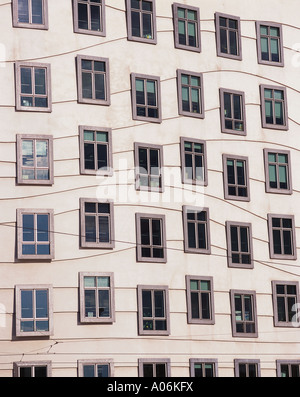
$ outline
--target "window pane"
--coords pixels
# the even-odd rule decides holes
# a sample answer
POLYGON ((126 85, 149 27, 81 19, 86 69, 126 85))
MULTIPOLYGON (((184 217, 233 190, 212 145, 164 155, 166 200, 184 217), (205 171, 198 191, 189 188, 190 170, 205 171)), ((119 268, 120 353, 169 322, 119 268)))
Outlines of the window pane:
POLYGON ((108 149, 107 145, 103 145, 99 144, 97 146, 97 157, 98 161, 97 168, 98 170, 102 169, 103 170, 107 170, 108 164, 108 149))
POLYGON ((283 238, 284 250, 284 254, 291 255, 293 253, 292 244, 291 232, 286 230, 283 230, 283 238))
POLYGON ((229 31, 230 49, 230 54, 235 55, 239 54, 238 53, 237 35, 238 34, 234 31, 229 31))
POLYGON ((282 102, 275 102, 275 110, 276 124, 279 125, 283 125, 284 123, 283 109, 283 105, 282 102))
POLYGON ((188 36, 189 46, 196 47, 197 45, 196 28, 196 24, 194 23, 189 22, 188 25, 188 36))
POLYGON ((90 7, 91 19, 91 30, 95 31, 99 31, 101 30, 100 19, 100 8, 99 6, 95 6, 91 5, 90 7))
POLYGON ((155 313, 155 317, 165 317, 164 308, 164 291, 154 291, 154 297, 155 313))
POLYGON ((202 364, 194 364, 194 369, 195 377, 203 377, 202 364))
POLYGON ((95 284, 95 277, 91 276, 85 276, 84 279, 84 285, 85 289, 87 287, 93 287, 97 286, 95 284))
POLYGON ((96 305, 95 290, 86 290, 84 291, 85 301, 85 317, 96 317, 96 305))
POLYGON ((156 85, 154 81, 151 81, 147 80, 147 101, 148 105, 152 106, 156 106, 156 85))
POLYGON ((230 184, 235 184, 235 180, 234 167, 234 161, 232 160, 227 160, 227 166, 228 182, 230 184))
POLYGON ((281 254, 281 242, 280 231, 278 230, 273 230, 273 249, 275 254, 281 254))
POLYGON ((36 317, 39 318, 47 318, 48 316, 48 291, 46 290, 37 290, 36 293, 36 317))
POLYGON ((143 364, 143 376, 146 377, 151 377, 155 376, 153 374, 153 364, 143 364))
POLYGON ((242 97, 240 95, 233 95, 234 111, 234 118, 241 121, 242 117, 241 103, 242 97))
POLYGON ((88 5, 86 4, 78 3, 78 25, 79 29, 88 29, 88 8, 87 10, 88 5))
POLYGON ((156 364, 156 377, 166 377, 166 365, 164 364, 156 364))
POLYGON ((286 321, 285 303, 285 301, 284 297, 277 297, 277 309, 278 321, 286 321))
POLYGON ((40 167, 48 167, 48 141, 37 140, 36 143, 36 148, 37 166, 40 167))
POLYGON ((149 220, 147 219, 141 219, 140 224, 141 222, 141 244, 144 245, 149 245, 150 243, 150 235, 149 224, 149 220))
POLYGON ((151 291, 143 290, 142 293, 142 301, 143 313, 143 317, 152 317, 152 308, 151 291))
POLYGON ((25 166, 32 166, 34 165, 33 150, 33 141, 31 140, 22 140, 22 165, 25 166))
POLYGON ((224 116, 227 118, 232 118, 231 109, 231 94, 227 93, 224 93, 224 116))
POLYGON ((210 319, 210 297, 209 293, 201 293, 201 304, 202 318, 205 319, 210 319))
POLYGON ((242 161, 238 161, 236 162, 237 170, 237 179, 238 179, 237 183, 244 186, 245 184, 245 172, 244 167, 245 169, 245 163, 242 161))
POLYGON ((95 74, 95 97, 96 99, 105 100, 106 96, 105 89, 105 75, 103 74, 97 74, 99 73, 95 74))
POLYGON ((231 248, 232 251, 239 251, 238 242, 238 228, 234 226, 231 226, 230 229, 231 248))
POLYGON ((95 376, 94 371, 94 365, 84 365, 83 368, 83 376, 86 377, 93 377, 95 376))
POLYGON ((269 60, 269 45, 268 38, 262 37, 261 40, 261 52, 262 60, 269 60))
POLYGON ((252 321, 252 300, 251 296, 247 295, 245 295, 244 298, 244 320, 251 321, 252 321))
POLYGON ((34 69, 35 77, 35 94, 45 95, 46 93, 46 69, 42 68, 36 68, 34 69))
POLYGON ((192 112, 195 113, 200 113, 200 93, 199 89, 191 88, 191 92, 192 108, 192 112))
POLYGON ((271 44, 271 57, 273 62, 279 62, 279 40, 277 39, 272 39, 270 40, 271 44))
POLYGON ((109 217, 105 216, 99 216, 99 242, 106 243, 110 242, 109 229, 109 217))
POLYGON ((108 377, 109 375, 109 366, 107 365, 97 365, 97 377, 108 377))
POLYGON ((136 79, 136 98, 137 104, 140 104, 145 105, 145 101, 144 84, 144 80, 136 79))
POLYGON ((29 15, 28 0, 18 0, 18 22, 25 23, 29 23, 29 15))
POLYGON ((32 0, 32 23, 35 24, 43 24, 43 0, 32 0))
POLYGON ((143 37, 148 39, 152 39, 152 15, 147 13, 143 13, 143 37))
POLYGON ((198 248, 202 249, 206 249, 206 227, 204 223, 198 223, 198 248))
POLYGON ((225 29, 220 29, 220 33, 221 51, 223 53, 228 53, 227 35, 227 33, 225 29))
POLYGON ((90 170, 94 170, 95 168, 95 157, 94 148, 94 144, 92 144, 84 143, 84 155, 85 169, 90 170))
POLYGON ((109 295, 109 290, 99 290, 98 293, 99 314, 99 317, 109 317, 110 315, 109 295))
POLYGON ((85 230, 86 242, 96 242, 96 220, 95 216, 85 216, 85 230))
POLYGON ((287 168, 284 166, 279 166, 279 180, 280 188, 282 189, 286 189, 288 188, 287 179, 287 168))
POLYGON ((38 367, 34 367, 35 378, 36 377, 47 377, 47 367, 45 366, 36 366, 38 367))
POLYGON ((273 188, 277 188, 277 180, 276 169, 276 165, 269 165, 269 177, 270 187, 273 188))
POLYGON ((25 214, 22 216, 23 222, 23 241, 29 241, 33 242, 34 240, 34 215, 25 214))
POLYGON ((84 73, 83 71, 82 76, 82 94, 83 98, 87 98, 92 99, 92 74, 90 73, 84 73))
POLYGON ((190 222, 188 222, 188 247, 191 248, 196 248, 196 237, 195 224, 190 222))
POLYGON ((20 375, 20 377, 32 377, 32 367, 20 367, 19 371, 20 375))
POLYGON ((32 94, 32 81, 31 72, 31 68, 20 67, 22 68, 20 69, 21 75, 21 93, 24 94, 32 94))
POLYGON ((33 318, 33 291, 31 290, 22 290, 21 293, 21 318, 33 318))
POLYGON ((214 364, 205 364, 205 377, 214 377, 214 364))
POLYGON ((161 233, 162 235, 161 228, 161 221, 156 219, 153 219, 152 222, 152 244, 154 245, 158 245, 158 246, 162 245, 162 238, 161 233))
POLYGON ((248 239, 248 229, 246 227, 242 227, 240 228, 240 232, 241 250, 243 252, 249 252, 248 239))
POLYGON ((131 14, 132 32, 132 36, 136 37, 140 37, 141 35, 140 20, 140 16, 139 12, 136 12, 132 11, 131 14))
POLYGON ((37 241, 49 241, 49 235, 48 237, 49 229, 49 216, 46 214, 38 214, 37 217, 37 241))

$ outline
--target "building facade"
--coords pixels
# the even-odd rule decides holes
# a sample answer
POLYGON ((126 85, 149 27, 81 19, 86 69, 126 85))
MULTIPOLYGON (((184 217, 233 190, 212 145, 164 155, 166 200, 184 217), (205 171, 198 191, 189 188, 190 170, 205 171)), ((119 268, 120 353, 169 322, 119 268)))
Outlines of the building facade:
POLYGON ((246 1, 183 0, 179 3, 168 0, 14 0, 10 3, 3 0, 0 4, 1 25, 0 94, 0 181, 1 185, 0 218, 0 376, 51 376, 55 377, 98 376, 221 376, 299 376, 300 361, 298 308, 299 302, 299 208, 300 126, 299 111, 300 30, 298 19, 300 8, 297 0, 253 1, 250 8, 246 1))

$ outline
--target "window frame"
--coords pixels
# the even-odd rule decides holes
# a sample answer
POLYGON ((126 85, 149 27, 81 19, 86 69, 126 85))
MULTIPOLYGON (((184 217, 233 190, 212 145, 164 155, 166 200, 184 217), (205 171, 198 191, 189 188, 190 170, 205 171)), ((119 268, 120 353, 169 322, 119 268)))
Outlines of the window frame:
POLYGON ((240 364, 242 364, 246 365, 246 373, 248 376, 246 375, 246 377, 250 377, 249 376, 249 364, 255 364, 256 368, 256 377, 261 377, 261 373, 260 360, 258 359, 234 359, 234 365, 235 377, 240 377, 240 364))
POLYGON ((159 336, 165 335, 166 336, 170 335, 170 318, 169 295, 169 287, 164 285, 138 285, 137 288, 138 312, 138 335, 144 336, 144 335, 148 336, 152 335, 159 336), (165 317, 158 317, 152 316, 153 319, 158 318, 164 318, 166 321, 166 330, 143 330, 143 311, 142 292, 145 290, 150 290, 151 294, 152 304, 153 302, 153 293, 156 291, 164 291, 164 301, 165 317))
MULTIPOLYGON (((286 131, 289 129, 288 111, 287 100, 287 92, 286 87, 282 86, 277 86, 261 84, 260 86, 261 110, 262 128, 263 128, 286 131), (284 123, 284 125, 267 123, 266 120, 265 102, 265 98, 264 94, 265 90, 266 89, 274 91, 282 91, 284 97, 283 101, 284 123)), ((268 98, 272 103, 272 107, 273 117, 274 119, 274 108, 275 98, 268 98)))
MULTIPOLYGON (((269 238, 269 249, 270 259, 294 260, 298 259, 297 258, 296 236, 295 229, 295 220, 294 215, 276 214, 271 213, 267 215, 268 230, 269 238), (290 256, 290 254, 275 254, 274 251, 273 231, 272 220, 274 218, 287 219, 291 219, 292 223, 291 235, 292 239, 291 246, 293 252, 290 256)), ((281 227, 280 226, 280 230, 283 230, 285 228, 281 227)), ((283 246, 282 242, 282 238, 281 239, 281 247, 283 246)), ((280 235, 282 237, 282 232, 280 235)))
MULTIPOLYGON (((154 0, 147 0, 148 3, 149 1, 152 5, 152 13, 151 11, 152 19, 152 30, 153 38, 146 38, 139 36, 133 36, 132 31, 132 24, 131 9, 132 11, 131 4, 131 0, 126 0, 126 10, 127 32, 127 39, 130 41, 134 41, 142 43, 155 44, 153 45, 157 44, 157 36, 156 15, 156 1, 154 0)), ((138 14, 141 14, 140 10, 138 14)), ((139 15, 140 17, 141 19, 141 15, 139 15)))
MULTIPOLYGON (((232 336, 234 337, 249 338, 257 338, 258 336, 257 310, 256 301, 256 291, 244 290, 230 290, 231 317, 232 329, 232 336), (245 295, 249 295, 253 298, 251 299, 252 313, 253 321, 250 322, 254 324, 255 330, 255 331, 250 333, 244 332, 237 332, 236 329, 237 321, 236 323, 235 306, 235 295, 240 295, 244 297, 245 295)), ((244 318, 244 315, 243 310, 244 304, 242 302, 242 314, 244 318)), ((246 324, 247 320, 241 320, 242 324, 246 324)))
MULTIPOLYGON (((47 336, 49 337, 53 335, 53 286, 49 284, 29 284, 27 285, 19 284, 15 286, 15 301, 16 311, 15 315, 16 329, 16 337, 42 337, 47 336), (21 314, 21 291, 28 290, 34 291, 41 290, 47 290, 47 294, 48 324, 48 331, 21 331, 21 323, 22 319, 21 314)), ((34 293, 33 301, 34 301, 33 307, 33 311, 36 312, 35 302, 36 298, 34 293)), ((33 318, 34 323, 38 317, 36 317, 36 313, 34 313, 33 318)))
MULTIPOLYGON (((51 78, 51 64, 47 63, 27 62, 19 61, 15 61, 15 95, 16 97, 15 102, 15 107, 16 111, 42 112, 47 113, 52 113, 52 101, 51 78), (46 94, 41 97, 47 98, 48 103, 48 107, 24 106, 21 105, 21 98, 22 94, 21 89, 21 68, 27 68, 31 69, 31 77, 37 67, 37 69, 45 69, 45 86, 46 94)), ((32 94, 24 94, 24 96, 31 95, 33 99, 37 97, 36 93, 33 94, 35 88, 34 84, 34 80, 32 78, 31 82, 32 94)))
POLYGON ((247 135, 246 115, 245 98, 245 94, 243 91, 239 91, 230 89, 221 88, 219 89, 220 99, 220 105, 221 127, 221 132, 224 133, 229 133, 229 134, 245 136, 247 135), (240 96, 241 99, 240 104, 241 102, 241 107, 242 119, 240 120, 236 119, 232 117, 230 119, 233 123, 237 120, 243 122, 244 127, 241 131, 233 129, 226 128, 225 121, 226 118, 224 113, 225 109, 224 96, 225 93, 230 94, 231 98, 231 105, 232 115, 233 116, 234 110, 232 106, 233 104, 233 95, 240 96))
POLYGON ((102 359, 81 359, 77 361, 77 369, 78 377, 84 377, 84 365, 94 365, 94 367, 98 365, 107 365, 109 369, 109 376, 107 377, 114 377, 114 363, 113 359, 104 359, 100 358, 102 359))
POLYGON ((201 37, 200 16, 200 11, 199 7, 196 7, 179 3, 173 3, 172 6, 173 15, 174 35, 174 44, 175 48, 180 49, 187 50, 200 53, 201 51, 201 37), (186 10, 190 10, 196 12, 197 17, 196 22, 196 26, 197 44, 195 47, 193 46, 181 44, 179 42, 178 12, 178 8, 182 8, 186 10))
MULTIPOLYGON (((240 17, 235 16, 222 13, 216 11, 215 16, 216 40, 217 57, 223 57, 235 60, 242 60, 242 55, 241 30, 240 17), (227 19, 231 19, 237 21, 237 50, 238 54, 236 55, 228 53, 225 53, 221 52, 220 26, 220 17, 223 18, 227 19)), ((226 27, 226 32, 230 29, 226 27)), ((227 35, 227 45, 228 43, 228 33, 227 35)))
MULTIPOLYGON (((178 105, 178 111, 179 115, 196 118, 203 119, 205 118, 204 94, 203 73, 189 71, 182 69, 177 69, 177 83, 178 105), (189 78, 189 82, 192 76, 200 79, 200 87, 199 104, 201 108, 201 112, 199 113, 188 111, 183 110, 182 101, 182 75, 187 75, 189 78)), ((191 87, 195 87, 190 84, 188 85, 189 91, 189 96, 191 97, 190 93, 191 87)), ((190 100, 189 98, 190 105, 190 109, 191 107, 191 98, 190 100)))
MULTIPOLYGON (((85 29, 79 28, 79 22, 78 17, 79 19, 78 10, 78 4, 79 4, 81 0, 73 0, 73 17, 74 29, 74 33, 86 34, 104 37, 106 37, 106 9, 105 0, 101 0, 101 3, 99 3, 100 11, 100 21, 102 28, 100 31, 96 31, 89 29, 85 29)), ((87 4, 88 8, 88 15, 90 15, 90 2, 93 2, 93 0, 88 0, 87 4)), ((90 24, 90 20, 89 19, 88 24, 90 24)))
MULTIPOLYGON (((207 152, 206 141, 198 139, 192 138, 180 137, 180 145, 181 167, 181 174, 182 184, 190 184, 195 185, 206 186, 208 185, 208 181, 207 158, 207 152), (185 142, 189 142, 193 144, 198 144, 202 145, 203 149, 203 153, 201 153, 202 157, 202 162, 204 166, 204 170, 203 175, 204 177, 203 181, 195 179, 187 179, 185 173, 186 166, 185 165, 185 150, 184 146, 185 142)), ((193 172, 194 174, 195 157, 196 153, 193 151, 190 153, 192 154, 192 158, 193 172)))
MULTIPOLYGON (((291 372, 291 367, 292 365, 296 365, 300 367, 300 360, 276 360, 276 371, 277 377, 282 377, 281 374, 281 364, 286 365, 288 366, 289 376, 290 378, 291 372)), ((299 371, 300 373, 300 369, 299 367, 299 371)))
MULTIPOLYGON (((283 43, 283 39, 282 24, 273 22, 260 21, 256 21, 256 29, 257 45, 258 63, 264 65, 275 66, 280 67, 284 67, 284 58, 283 43), (264 60, 262 59, 261 50, 261 34, 260 30, 261 26, 265 26, 269 28, 275 27, 274 28, 279 28, 279 54, 280 60, 279 62, 268 60, 264 60)), ((269 34, 268 36, 268 46, 270 41, 269 38, 269 34)), ((270 50, 270 45, 269 48, 270 50)))
MULTIPOLYGON (((186 278, 186 288, 187 310, 187 320, 188 324, 202 324, 211 325, 215 324, 215 317, 214 298, 214 294, 213 277, 203 276, 198 276, 186 275, 185 280, 186 278), (191 280, 200 281, 198 282, 205 281, 209 281, 210 283, 209 300, 210 318, 208 319, 196 318, 192 318, 192 310, 191 295, 191 291, 190 284, 191 280)), ((201 290, 197 290, 197 292, 201 293, 201 290)), ((199 301, 199 295, 198 297, 198 303, 199 301)), ((200 310, 200 303, 199 308, 200 310)))
POLYGON ((79 286, 80 308, 80 323, 89 323, 106 324, 110 324, 115 322, 115 290, 114 277, 114 273, 110 272, 79 272, 79 286), (110 281, 110 287, 93 287, 93 290, 95 290, 96 302, 96 310, 98 305, 97 292, 100 288, 101 289, 109 290, 109 299, 110 317, 98 317, 100 316, 92 317, 86 317, 85 314, 85 294, 84 296, 85 291, 84 280, 85 277, 95 277, 93 278, 102 277, 109 277, 110 281))
MULTIPOLYGON (((17 134, 16 137, 17 161, 17 185, 53 185, 54 181, 54 173, 53 150, 53 135, 45 135, 23 134, 17 134), (23 165, 22 164, 22 140, 32 140, 35 142, 39 140, 47 140, 48 144, 48 167, 40 167, 43 169, 49 168, 49 179, 46 180, 42 179, 36 179, 32 180, 28 179, 23 179, 22 176, 23 165)), ((34 166, 29 168, 36 171, 38 168, 34 166)), ((34 163, 36 163, 36 157, 34 157, 34 163)))
MULTIPOLYGON (((158 192, 162 193, 164 190, 164 175, 163 170, 164 166, 163 157, 163 145, 148 144, 144 144, 139 142, 134 142, 134 150, 135 172, 135 184, 136 190, 154 192, 158 192), (149 166, 149 156, 148 154, 151 149, 157 150, 159 153, 158 157, 159 159, 160 171, 159 178, 161 187, 152 187, 148 185, 146 186, 140 184, 139 179, 140 175, 139 170, 139 151, 140 147, 147 150, 147 162, 149 166)), ((148 176, 148 183, 151 176, 150 170, 148 170, 148 174, 143 174, 148 176)), ((152 167, 147 167, 150 168, 152 167)))
MULTIPOLYGON (((293 193, 292 182, 291 158, 291 156, 290 151, 286 150, 268 149, 266 148, 263 150, 264 154, 265 177, 266 183, 265 181, 265 185, 266 193, 291 194, 293 193), (279 183, 278 184, 279 187, 275 188, 271 188, 270 186, 269 171, 269 166, 268 155, 269 153, 273 153, 277 155, 277 156, 281 154, 286 155, 288 160, 286 168, 287 172, 286 173, 287 175, 288 189, 286 189, 280 188, 279 183)), ((278 176, 278 162, 276 162, 276 177, 278 183, 279 181, 278 176)))
MULTIPOLYGON (((80 55, 76 55, 77 79, 77 93, 78 97, 77 101, 81 104, 89 104, 96 105, 111 106, 110 83, 110 74, 109 59, 103 57, 80 55), (104 81, 106 99, 86 98, 83 97, 82 76, 82 62, 83 60, 95 62, 101 62, 105 64, 104 81)), ((92 69, 92 97, 94 94, 95 89, 94 84, 94 77, 95 73, 92 69)))
MULTIPOLYGON (((34 29, 47 30, 49 29, 48 12, 48 0, 42 0, 42 5, 43 9, 42 12, 43 20, 43 24, 39 24, 30 22, 19 22, 18 19, 18 0, 12 0, 13 25, 13 27, 18 28, 27 28, 34 29)), ((28 3, 29 15, 29 20, 32 13, 32 3, 28 3)), ((32 0, 28 0, 29 2, 32 0)))
MULTIPOLYGON (((223 165, 223 170, 224 198, 227 200, 232 200, 248 202, 250 201, 250 197, 249 170, 249 166, 248 157, 235 155, 225 154, 222 155, 223 165), (235 164, 236 161, 240 161, 244 162, 245 181, 246 183, 245 187, 247 190, 247 196, 240 196, 230 195, 228 192, 228 177, 227 164, 227 160, 233 160, 235 164)), ((238 185, 237 180, 236 170, 236 166, 234 165, 235 176, 236 183, 233 185, 237 188, 243 185, 238 185)))
MULTIPOLYGON (((278 316, 278 308, 277 299, 278 295, 276 289, 277 285, 291 286, 295 286, 296 288, 296 295, 290 295, 294 297, 295 297, 295 303, 298 304, 300 303, 299 286, 299 282, 297 281, 278 281, 272 280, 272 299, 273 303, 274 319, 274 327, 289 327, 293 328, 296 326, 294 326, 292 321, 279 321, 278 316)), ((285 313, 286 317, 288 317, 288 312, 287 302, 286 298, 288 294, 284 293, 284 297, 285 313)), ((298 313, 298 309, 297 308, 296 313, 298 313)), ((282 294, 278 294, 281 295, 282 297, 282 294)))
MULTIPOLYGON (((79 150, 80 156, 80 174, 85 175, 113 176, 113 166, 112 143, 112 128, 81 125, 79 127, 79 146, 80 152, 79 150), (107 164, 108 162, 107 168, 109 168, 105 171, 100 169, 96 170, 97 169, 86 169, 85 167, 84 144, 85 143, 84 136, 84 131, 91 131, 95 133, 98 132, 103 132, 107 133, 108 140, 106 144, 107 148, 107 164)), ((96 162, 97 155, 97 151, 95 148, 97 144, 96 140, 92 141, 89 141, 94 143, 94 156, 96 162)))
MULTIPOLYGON (((110 199, 99 200, 96 198, 79 198, 80 206, 80 248, 105 249, 113 249, 115 246, 115 238, 114 215, 114 201, 110 199), (85 225, 85 203, 92 203, 97 205, 100 204, 109 204, 110 208, 109 217, 109 242, 86 242, 85 225)), ((95 222, 96 228, 96 241, 98 236, 97 232, 98 228, 98 221, 95 222)), ((98 217, 98 209, 95 213, 90 213, 98 217)))
POLYGON ((218 377, 218 361, 217 359, 203 358, 190 358, 189 361, 190 373, 190 377, 195 377, 195 364, 200 364, 204 365, 207 364, 211 364, 213 365, 214 375, 213 377, 218 377))
POLYGON ((52 361, 28 361, 22 362, 24 361, 20 361, 18 362, 14 362, 13 365, 13 377, 20 377, 20 369, 23 367, 30 367, 31 369, 31 375, 33 370, 34 372, 36 367, 46 367, 47 377, 51 377, 52 375, 52 361))
MULTIPOLYGON (((167 263, 167 258, 166 235, 166 221, 165 215, 161 214, 141 213, 136 213, 136 239, 137 243, 136 250, 137 262, 163 263, 167 263), (147 245, 150 249, 150 250, 154 247, 163 248, 163 258, 157 258, 152 256, 150 257, 142 257, 141 226, 141 219, 144 218, 150 221, 157 219, 161 220, 160 221, 161 227, 161 245, 155 245, 151 244, 147 245)), ((149 230, 150 242, 151 243, 152 238, 151 235, 151 230, 149 230)))
MULTIPOLYGON (((198 207, 187 205, 183 205, 182 209, 183 223, 184 245, 184 252, 186 253, 201 254, 207 254, 207 255, 211 254, 211 248, 210 227, 210 223, 209 208, 207 207, 198 207), (201 212, 206 212, 206 221, 199 221, 201 223, 205 222, 206 228, 205 226, 206 236, 206 244, 207 248, 190 248, 189 246, 188 235, 188 222, 187 215, 188 211, 201 212)), ((192 223, 198 224, 198 220, 195 220, 196 221, 192 223)), ((198 232, 196 232, 197 236, 198 232)))
MULTIPOLYGON (((144 377, 144 364, 150 364, 154 365, 159 364, 165 364, 165 367, 166 377, 170 377, 171 375, 171 360, 168 358, 139 358, 138 361, 138 377, 144 377)), ((156 377, 156 373, 155 375, 152 377, 156 377)), ((156 371, 157 370, 153 371, 156 372, 156 371)))
MULTIPOLYGON (((54 259, 54 209, 44 209, 18 208, 17 211, 17 259, 22 260, 29 260, 48 261, 54 259), (41 255, 43 254, 22 254, 23 240, 23 214, 34 215, 34 223, 36 223, 36 215, 43 215, 48 214, 48 231, 49 237, 48 241, 49 245, 49 254, 41 255)), ((37 229, 34 229, 35 233, 35 240, 31 243, 37 244, 36 233, 37 229)))
MULTIPOLYGON (((132 116, 133 120, 146 121, 144 122, 162 123, 162 110, 160 77, 158 76, 147 75, 145 74, 131 73, 130 77, 131 79, 131 92, 132 112, 132 116), (157 108, 158 113, 158 117, 141 116, 137 114, 137 107, 136 84, 136 79, 144 80, 144 88, 145 86, 145 81, 150 80, 155 82, 156 92, 156 98, 157 106, 152 108, 157 108)), ((149 105, 145 103, 145 109, 147 110, 149 107, 149 105)), ((144 92, 146 96, 147 91, 144 92)))
MULTIPOLYGON (((227 251, 228 267, 237 268, 254 269, 253 252, 252 231, 252 227, 251 223, 240 222, 230 221, 226 221, 225 224, 226 233, 227 247, 227 251), (231 229, 232 226, 237 227, 239 231, 241 227, 249 229, 247 233, 248 241, 248 253, 244 253, 250 256, 250 264, 236 263, 232 263, 232 254, 231 229)), ((238 233, 238 239, 239 251, 234 251, 234 253, 238 253, 239 256, 242 255, 242 251, 240 249, 240 233, 238 233)))

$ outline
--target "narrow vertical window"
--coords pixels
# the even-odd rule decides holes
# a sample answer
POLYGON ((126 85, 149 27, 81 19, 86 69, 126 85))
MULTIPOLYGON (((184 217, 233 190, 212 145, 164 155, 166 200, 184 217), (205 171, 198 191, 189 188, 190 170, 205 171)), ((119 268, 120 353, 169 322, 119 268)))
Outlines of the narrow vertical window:
POLYGON ((282 25, 274 23, 266 22, 262 22, 258 21, 260 22, 256 22, 257 45, 258 59, 258 63, 267 65, 280 66, 284 66, 283 46, 282 31, 282 25))
POLYGON ((271 259, 297 259, 296 245, 295 236, 295 231, 294 216, 268 214, 268 221, 270 256, 271 259))
POLYGON ((16 110, 27 111, 51 112, 52 108, 51 103, 51 93, 50 89, 51 85, 50 78, 50 64, 32 63, 26 63, 16 62, 15 68, 16 78, 16 110))
POLYGON ((256 300, 256 295, 254 291, 243 291, 231 290, 230 293, 231 299, 232 321, 232 332, 233 336, 248 337, 258 337, 257 328, 256 300))
POLYGON ((225 57, 238 60, 242 60, 241 36, 240 23, 240 18, 234 16, 218 13, 216 13, 215 16, 216 31, 217 53, 218 56, 225 57))
POLYGON ((136 214, 137 245, 137 261, 142 262, 158 262, 165 263, 167 260, 166 246, 165 227, 165 215, 140 214, 136 214))
POLYGON ((220 89, 220 100, 221 122, 221 131, 225 133, 232 133, 240 135, 246 135, 245 103, 244 96, 243 92, 224 89, 220 89))
POLYGON ((225 199, 228 199, 244 201, 250 201, 249 185, 248 164, 248 158, 240 156, 223 155, 223 166, 224 188, 224 193, 225 199))
POLYGON ((252 239, 251 224, 246 223, 230 222, 226 222, 227 247, 228 257, 228 266, 231 267, 249 268, 253 268, 252 249, 252 239))
POLYGON ((278 327, 295 327, 299 321, 297 305, 299 302, 299 287, 298 282, 288 282, 272 281, 273 300, 274 316, 274 325, 278 327))
POLYGON ((113 376, 114 368, 113 361, 109 359, 98 360, 86 359, 84 360, 78 360, 78 376, 81 377, 98 377, 100 378, 111 377, 113 376))
POLYGON ((47 285, 35 286, 28 286, 22 285, 20 286, 16 286, 16 334, 18 337, 23 336, 47 336, 52 335, 52 286, 47 285))
POLYGON ((258 360, 248 360, 236 359, 235 361, 234 359, 235 372, 235 376, 238 377, 252 377, 250 378, 256 377, 260 377, 260 361, 258 360))
POLYGON ((43 29, 48 30, 48 0, 13 0, 13 26, 16 27, 24 28, 43 29))
POLYGON ((169 308, 168 287, 162 286, 142 286, 138 285, 138 307, 139 329, 139 335, 169 335, 169 308))
POLYGON ((110 96, 109 73, 109 61, 107 58, 93 57, 78 55, 77 58, 77 75, 78 97, 78 102, 81 103, 105 105, 110 105, 110 96))
POLYGON ((180 140, 181 162, 182 178, 182 183, 194 184, 199 185, 207 186, 208 182, 207 173, 207 162, 206 145, 205 141, 193 139, 185 138, 181 137, 180 140))
POLYGON ((17 246, 18 248, 18 259, 26 259, 49 260, 54 258, 54 248, 53 225, 53 210, 43 210, 17 209, 17 230, 18 242, 17 246))
POLYGON ((262 123, 262 127, 265 128, 275 129, 282 130, 288 130, 288 121, 287 100, 286 87, 281 87, 261 85, 260 87, 261 101, 262 123))
POLYGON ((136 181, 136 189, 141 190, 155 191, 162 192, 163 190, 163 150, 162 146, 158 145, 144 145, 141 143, 135 143, 135 159, 136 181))
POLYGON ((159 377, 170 377, 170 360, 168 359, 139 359, 138 361, 139 377, 152 377, 150 378, 159 377))
POLYGON ((175 44, 175 48, 184 49, 194 51, 201 52, 200 31, 200 13, 199 8, 185 5, 181 4, 173 3, 173 18, 174 24, 175 44))
POLYGON ((79 126, 80 142, 80 170, 81 174, 100 175, 111 176, 113 172, 112 165, 112 138, 111 129, 107 128, 103 128, 86 126, 79 126))
POLYGON ((177 70, 177 84, 178 92, 179 110, 179 114, 186 116, 201 118, 205 117, 204 109, 203 88, 203 77, 202 73, 191 72, 183 70, 177 70))
POLYGON ((133 119, 152 122, 156 122, 160 123, 162 121, 161 116, 161 107, 160 84, 160 78, 155 76, 149 76, 138 74, 131 73, 132 97, 132 105, 133 119))
POLYGON ((49 185, 53 184, 53 140, 52 136, 42 135, 17 135, 17 184, 44 184, 49 185))
POLYGON ((105 0, 73 0, 74 22, 74 32, 76 33, 93 34, 91 35, 106 36, 105 21, 105 0))
POLYGON ((211 254, 210 241, 209 218, 209 212, 208 208, 202 208, 186 206, 183 206, 183 217, 184 239, 184 246, 185 252, 207 254, 211 254))
POLYGON ((103 202, 92 199, 82 198, 80 201, 81 232, 81 248, 114 248, 115 243, 114 238, 114 221, 113 202, 109 200, 103 201, 103 202))
POLYGON ((127 22, 128 40, 136 41, 153 44, 157 44, 156 31, 156 19, 155 0, 126 0, 127 16, 127 22))
POLYGON ((271 149, 264 149, 265 174, 266 178, 266 192, 271 193, 292 194, 291 166, 290 153, 289 151, 279 151, 271 149))
POLYGON ((213 359, 201 359, 195 358, 197 359, 191 359, 189 360, 190 366, 190 376, 193 377, 207 377, 209 378, 218 376, 218 365, 217 360, 213 359))
POLYGON ((80 319, 82 323, 111 323, 115 321, 114 294, 114 278, 112 273, 80 273, 80 319))
POLYGON ((186 276, 187 299, 188 317, 188 323, 209 324, 214 324, 214 310, 213 287, 213 281, 211 277, 186 276))

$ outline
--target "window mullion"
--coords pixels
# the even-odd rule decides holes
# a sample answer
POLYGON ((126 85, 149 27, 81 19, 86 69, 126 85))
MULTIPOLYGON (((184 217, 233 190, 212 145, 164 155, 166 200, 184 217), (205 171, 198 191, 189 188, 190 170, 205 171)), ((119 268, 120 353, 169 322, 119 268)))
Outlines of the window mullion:
POLYGON ((32 301, 33 309, 33 321, 34 331, 36 331, 36 321, 37 317, 36 314, 36 289, 33 289, 33 303, 32 301))
POLYGON ((240 236, 241 231, 240 226, 237 226, 237 243, 238 249, 239 261, 241 264, 241 258, 242 260, 241 255, 242 255, 241 252, 241 234, 240 236))

